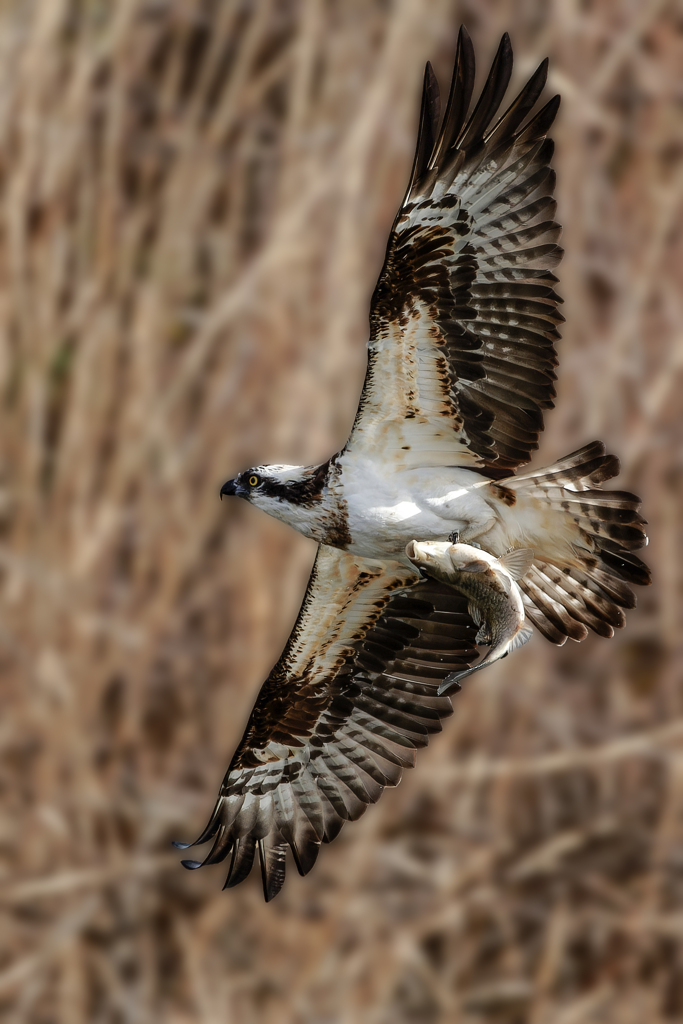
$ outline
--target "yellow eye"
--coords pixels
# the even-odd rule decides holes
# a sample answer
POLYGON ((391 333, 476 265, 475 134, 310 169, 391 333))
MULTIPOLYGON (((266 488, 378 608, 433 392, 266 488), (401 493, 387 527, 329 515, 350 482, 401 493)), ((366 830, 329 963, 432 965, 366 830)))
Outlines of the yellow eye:
POLYGON ((257 486, 259 482, 259 477, 256 475, 251 475, 249 479, 249 484, 252 488, 253 487, 257 486))

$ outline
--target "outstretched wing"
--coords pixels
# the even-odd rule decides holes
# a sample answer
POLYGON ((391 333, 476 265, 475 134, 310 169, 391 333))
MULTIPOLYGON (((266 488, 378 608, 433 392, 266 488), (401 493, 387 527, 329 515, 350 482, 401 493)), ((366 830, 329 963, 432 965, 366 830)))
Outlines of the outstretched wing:
POLYGON ((315 863, 321 844, 336 837, 344 821, 357 819, 385 788, 399 783, 403 768, 413 766, 416 748, 427 745, 429 734, 440 730, 440 719, 452 712, 450 700, 436 693, 446 674, 468 666, 476 658, 475 628, 467 612, 467 600, 450 587, 424 578, 411 566, 364 559, 321 544, 297 622, 282 655, 261 690, 241 742, 226 773, 211 819, 196 843, 215 842, 204 862, 183 861, 191 869, 232 856, 225 887, 234 886, 248 875, 258 847, 265 898, 270 900, 284 882, 286 846, 290 847, 300 874, 306 874, 315 863))
POLYGON ((484 88, 471 116, 467 116, 474 83, 474 52, 464 27, 460 34, 451 91, 440 132, 438 125, 438 88, 431 67, 427 65, 416 154, 409 187, 390 234, 384 266, 372 299, 368 368, 357 416, 347 448, 356 452, 390 450, 407 466, 458 465, 485 468, 491 477, 505 477, 530 458, 543 428, 543 410, 553 406, 559 314, 553 269, 561 258, 553 194, 555 176, 549 166, 554 144, 545 137, 557 111, 559 96, 551 100, 521 128, 543 89, 548 69, 545 60, 501 118, 491 126, 508 84, 513 64, 508 34, 504 35, 484 88))

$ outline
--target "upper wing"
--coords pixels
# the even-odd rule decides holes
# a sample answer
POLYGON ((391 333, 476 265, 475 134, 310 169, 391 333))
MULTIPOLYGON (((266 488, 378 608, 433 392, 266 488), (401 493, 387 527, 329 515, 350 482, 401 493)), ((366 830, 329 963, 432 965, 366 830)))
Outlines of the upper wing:
POLYGON ((553 406, 559 312, 553 272, 563 252, 556 243, 561 229, 554 222, 554 172, 548 167, 554 144, 545 137, 557 111, 559 96, 551 100, 525 127, 520 127, 541 93, 548 73, 545 60, 501 118, 490 127, 511 76, 512 56, 508 35, 504 36, 478 103, 467 119, 474 78, 474 52, 464 27, 460 33, 455 68, 446 113, 438 135, 438 85, 427 64, 416 155, 409 187, 390 234, 385 261, 372 301, 368 370, 348 450, 393 449, 406 466, 454 464, 485 468, 491 476, 504 477, 529 459, 543 427, 542 410, 553 406))
MULTIPOLYGON (((214 863, 232 854, 226 887, 235 885, 248 875, 258 846, 265 898, 272 899, 284 882, 286 845, 290 846, 301 875, 315 863, 321 843, 335 838, 345 820, 355 820, 388 784, 397 784, 404 768, 414 764, 415 748, 427 745, 429 733, 440 730, 440 719, 452 711, 449 698, 437 696, 438 686, 448 673, 468 666, 476 657, 473 626, 465 598, 448 586, 423 578, 410 566, 364 559, 321 544, 300 613, 281 658, 262 687, 241 742, 226 773, 212 817, 196 843, 215 841, 203 864, 214 863)), ((199 861, 183 861, 190 868, 200 867, 199 861)))

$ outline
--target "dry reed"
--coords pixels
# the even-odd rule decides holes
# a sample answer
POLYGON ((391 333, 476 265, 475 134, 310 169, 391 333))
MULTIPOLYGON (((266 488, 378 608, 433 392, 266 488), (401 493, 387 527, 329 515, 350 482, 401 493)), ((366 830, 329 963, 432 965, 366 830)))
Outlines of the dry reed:
POLYGON ((682 373, 683 27, 679 8, 665 2, 534 0, 257 0, 32 0, 5 0, 0 9, 0 847, 0 1009, 7 1022, 82 1024, 88 1022, 582 1024, 652 1024, 683 1019, 683 726, 681 620, 682 373), (560 283, 567 304, 557 410, 549 416, 539 463, 599 436, 624 460, 620 484, 644 495, 655 582, 619 637, 553 649, 541 639, 475 679, 456 700, 456 714, 402 784, 324 850, 310 877, 290 876, 279 899, 265 907, 257 878, 221 894, 223 866, 187 875, 168 845, 202 826, 260 682, 278 654, 301 598, 312 545, 250 507, 217 501, 221 480, 255 461, 313 462, 329 456, 347 436, 362 379, 368 301, 410 164, 423 62, 430 57, 445 84, 460 20, 471 28, 482 71, 504 29, 512 31, 517 83, 548 53, 552 88, 563 93, 555 160, 566 251, 560 283))

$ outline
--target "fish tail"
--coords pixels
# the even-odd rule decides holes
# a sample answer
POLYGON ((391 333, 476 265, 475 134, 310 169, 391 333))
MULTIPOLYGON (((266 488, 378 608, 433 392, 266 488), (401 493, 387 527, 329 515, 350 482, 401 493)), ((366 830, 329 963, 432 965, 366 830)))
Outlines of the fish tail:
POLYGON ((477 671, 505 657, 510 651, 526 642, 531 636, 531 629, 523 627, 516 637, 522 636, 519 640, 515 639, 509 643, 497 648, 491 647, 484 657, 475 664, 461 671, 450 673, 444 680, 438 690, 439 695, 445 694, 459 690, 462 680, 477 671))
POLYGON ((463 671, 450 673, 443 681, 439 687, 437 692, 439 696, 450 694, 460 690, 462 680, 481 668, 488 664, 488 655, 475 665, 463 671))
POLYGON ((619 460, 606 452, 602 442, 594 442, 560 460, 550 467, 501 481, 500 485, 521 498, 530 499, 538 506, 549 508, 566 518, 562 531, 568 542, 545 550, 536 544, 533 567, 518 583, 524 595, 525 615, 551 642, 561 645, 570 637, 578 641, 586 637, 589 628, 600 635, 609 637, 626 623, 623 610, 635 607, 636 598, 629 584, 646 585, 650 583, 650 570, 634 552, 647 544, 646 522, 639 513, 641 500, 630 492, 601 489, 600 484, 619 474, 619 460))

